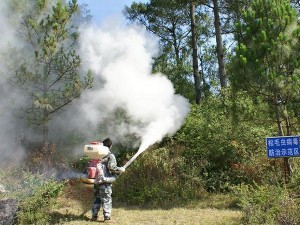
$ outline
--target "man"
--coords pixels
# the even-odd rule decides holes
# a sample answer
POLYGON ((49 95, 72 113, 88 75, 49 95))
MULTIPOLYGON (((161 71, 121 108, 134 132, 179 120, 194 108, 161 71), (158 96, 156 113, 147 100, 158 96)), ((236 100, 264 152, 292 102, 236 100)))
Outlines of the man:
MULTIPOLYGON (((109 151, 108 155, 103 158, 96 166, 96 173, 94 187, 94 201, 92 211, 92 220, 97 220, 99 209, 100 211, 101 205, 103 210, 104 222, 111 219, 112 203, 112 182, 116 180, 117 176, 125 171, 125 167, 118 167, 115 155, 109 151)), ((106 138, 103 142, 103 146, 106 146, 110 150, 112 146, 112 142, 110 138, 106 138)))

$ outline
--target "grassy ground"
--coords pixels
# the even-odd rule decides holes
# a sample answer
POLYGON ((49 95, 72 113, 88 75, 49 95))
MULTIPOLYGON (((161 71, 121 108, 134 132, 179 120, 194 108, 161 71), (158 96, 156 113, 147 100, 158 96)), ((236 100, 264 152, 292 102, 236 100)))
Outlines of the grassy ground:
MULTIPOLYGON (((214 196, 195 204, 183 207, 170 207, 170 209, 147 209, 143 207, 126 207, 114 202, 113 205, 112 220, 106 223, 120 225, 169 225, 173 224, 180 225, 236 225, 240 224, 241 212, 222 208, 227 200, 223 197, 219 196, 214 196)), ((101 217, 98 222, 90 221, 93 190, 93 186, 76 181, 70 181, 67 186, 64 194, 59 199, 57 207, 51 212, 52 220, 51 224, 88 225, 103 223, 101 217)))

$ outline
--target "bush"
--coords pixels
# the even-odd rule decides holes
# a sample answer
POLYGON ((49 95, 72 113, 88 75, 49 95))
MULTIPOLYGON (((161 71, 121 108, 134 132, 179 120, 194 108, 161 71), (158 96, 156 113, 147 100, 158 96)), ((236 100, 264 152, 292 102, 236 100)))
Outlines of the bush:
POLYGON ((228 191, 230 186, 242 183, 265 182, 274 182, 274 178, 282 179, 281 174, 270 176, 270 170, 268 162, 266 158, 265 137, 270 136, 276 131, 276 127, 268 126, 268 120, 264 121, 263 112, 258 115, 259 105, 254 104, 250 97, 241 95, 236 101, 231 102, 227 92, 222 96, 212 96, 205 101, 200 105, 193 105, 192 109, 183 126, 175 137, 175 142, 179 143, 185 148, 183 153, 190 171, 192 167, 198 167, 198 177, 202 177, 207 191, 214 192, 224 192, 228 191))
POLYGON ((241 208, 244 214, 244 218, 243 220, 244 224, 250 224, 256 225, 260 224, 277 225, 284 225, 289 224, 291 225, 300 223, 300 219, 298 214, 300 206, 290 195, 286 189, 279 186, 273 185, 258 186, 258 185, 251 186, 249 185, 241 185, 241 186, 233 188, 239 203, 238 204, 241 208))
POLYGON ((49 209, 53 206, 55 202, 55 198, 60 194, 63 188, 63 183, 60 183, 54 180, 44 180, 42 176, 34 175, 25 173, 24 180, 22 183, 22 190, 18 194, 20 198, 20 210, 18 213, 18 220, 19 224, 23 225, 32 224, 42 224, 40 225, 48 224, 50 219, 49 214, 49 209))
POLYGON ((143 205, 159 206, 166 207, 170 205, 178 204, 197 199, 203 196, 205 192, 203 189, 203 181, 199 178, 196 179, 191 176, 192 171, 186 171, 186 167, 184 158, 177 156, 175 157, 170 149, 166 148, 160 148, 156 149, 150 149, 145 152, 136 160, 131 164, 129 169, 117 179, 114 188, 114 193, 115 199, 128 204, 134 205, 138 204, 143 205))
POLYGON ((295 158, 290 158, 289 160, 292 170, 291 176, 289 182, 288 187, 293 190, 294 194, 300 196, 300 158, 298 157, 293 157, 295 158))
POLYGON ((49 214, 49 209, 53 206, 55 202, 55 198, 60 194, 63 188, 64 183, 49 179, 47 181, 43 175, 38 175, 27 172, 24 172, 23 168, 7 167, 2 169, 0 175, 0 179, 5 181, 5 187, 8 192, 7 192, 5 197, 13 199, 17 199, 19 208, 18 215, 17 213, 18 224, 22 225, 33 224, 42 224, 40 225, 49 224, 50 219, 49 214))

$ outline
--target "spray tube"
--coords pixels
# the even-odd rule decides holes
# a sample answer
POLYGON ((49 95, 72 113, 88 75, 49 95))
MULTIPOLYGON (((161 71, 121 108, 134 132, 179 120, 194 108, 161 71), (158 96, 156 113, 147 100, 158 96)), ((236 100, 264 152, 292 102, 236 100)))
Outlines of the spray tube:
POLYGON ((144 151, 140 151, 140 150, 127 162, 126 163, 123 167, 126 169, 140 154, 144 151))

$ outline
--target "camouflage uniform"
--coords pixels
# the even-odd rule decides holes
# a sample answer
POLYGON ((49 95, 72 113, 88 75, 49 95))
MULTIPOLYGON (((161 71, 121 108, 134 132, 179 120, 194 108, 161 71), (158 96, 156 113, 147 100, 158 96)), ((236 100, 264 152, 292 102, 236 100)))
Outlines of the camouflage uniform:
POLYGON ((111 198, 112 190, 112 183, 117 177, 119 173, 120 175, 120 167, 117 166, 116 158, 115 158, 114 154, 110 153, 106 157, 102 159, 102 163, 103 167, 103 177, 99 177, 96 171, 96 175, 94 187, 94 201, 92 210, 93 218, 97 218, 99 210, 102 206, 104 218, 110 219, 112 208, 112 196, 111 198))

